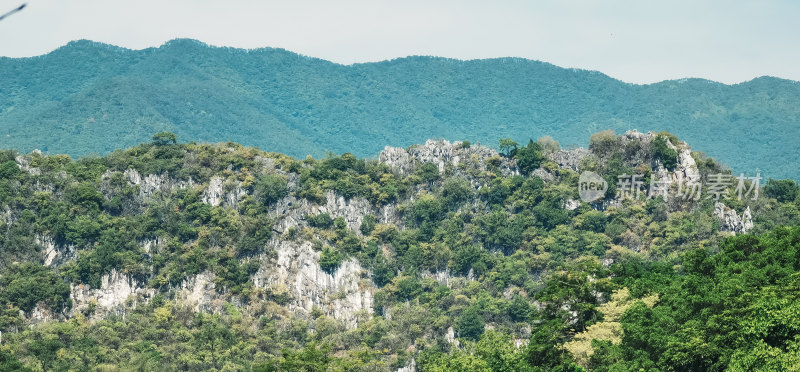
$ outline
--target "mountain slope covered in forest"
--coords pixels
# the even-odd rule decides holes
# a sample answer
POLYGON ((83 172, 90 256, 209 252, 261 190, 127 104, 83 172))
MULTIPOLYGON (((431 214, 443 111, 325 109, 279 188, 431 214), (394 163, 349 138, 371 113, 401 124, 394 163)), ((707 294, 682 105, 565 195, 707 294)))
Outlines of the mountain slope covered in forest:
POLYGON ((388 147, 374 160, 347 154, 301 160, 228 142, 215 145, 179 142, 172 133, 158 133, 151 141, 104 156, 74 160, 67 156, 0 151, 0 371, 146 370, 151 371, 344 371, 580 371, 660 370, 667 371, 789 370, 800 362, 800 327, 795 319, 800 309, 800 185, 790 180, 702 187, 694 198, 678 194, 693 182, 710 185, 731 173, 669 133, 628 132, 618 136, 606 131, 591 136, 590 147, 564 150, 549 137, 523 146, 503 140, 501 152, 469 142, 432 140, 406 148, 388 147), (579 186, 584 172, 593 172, 610 186, 593 201, 583 201, 579 186), (616 184, 625 175, 640 174, 642 183, 616 184), (667 186, 664 194, 647 192, 656 183, 667 186))
POLYGON ((646 85, 627 84, 597 72, 556 67, 551 64, 517 58, 504 58, 464 61, 432 57, 414 57, 345 66, 273 48, 250 50, 211 47, 192 40, 174 40, 158 48, 131 50, 88 41, 75 41, 44 56, 17 59, 0 58, 0 148, 80 156, 96 153, 101 154, 146 141, 152 133, 162 130, 176 132, 183 140, 214 143, 225 139, 302 158, 309 154, 319 157, 327 150, 337 153, 350 152, 360 156, 376 156, 384 145, 407 146, 433 137, 495 144, 500 137, 511 137, 521 142, 547 134, 564 144, 586 145, 589 134, 609 128, 620 134, 630 129, 662 131, 667 130, 703 149, 711 156, 740 172, 753 173, 758 169, 771 178, 800 178, 793 161, 800 158, 800 83, 765 76, 733 86, 700 79, 685 79, 646 85))

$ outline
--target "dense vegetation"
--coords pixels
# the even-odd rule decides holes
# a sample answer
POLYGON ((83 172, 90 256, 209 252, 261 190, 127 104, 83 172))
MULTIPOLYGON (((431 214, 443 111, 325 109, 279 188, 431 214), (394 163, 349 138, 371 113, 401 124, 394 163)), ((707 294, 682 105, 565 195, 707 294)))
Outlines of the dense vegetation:
MULTIPOLYGON (((790 370, 800 364, 800 226, 800 187, 792 180, 769 180, 757 200, 723 200, 738 213, 750 207, 755 224, 750 233, 736 236, 720 231, 720 222, 713 215, 713 199, 687 204, 662 197, 610 202, 605 209, 583 203, 571 210, 564 206, 577 199, 578 172, 558 166, 547 157, 559 145, 548 137, 522 146, 508 139, 501 142, 503 154, 487 158, 485 164, 420 164, 404 175, 386 164, 346 154, 300 160, 231 143, 212 145, 179 142, 169 133, 159 133, 148 143, 100 157, 45 156, 36 153, 17 158, 15 151, 0 152, 0 203, 6 212, 0 231, 0 370, 253 370, 257 371, 394 370, 413 360, 422 371, 634 371, 790 370), (368 270, 366 279, 378 289, 374 296, 374 314, 351 328, 317 308, 308 314, 286 311, 287 294, 255 287, 251 278, 261 265, 257 258, 275 254, 266 242, 311 240, 323 270, 334 274, 345 260, 355 259, 368 270), (347 199, 362 199, 376 207, 393 205, 401 218, 393 224, 371 213, 355 228, 329 212, 306 215, 302 226, 277 234, 275 208, 290 197, 324 205, 330 191, 347 199), (74 309, 70 299, 70 285, 100 286, 104 273, 122 272, 156 291, 149 303, 130 304, 125 312, 98 316, 93 307, 74 309), (181 282, 201 272, 213 272, 217 288, 225 289, 217 311, 196 311, 175 297, 181 282), (210 205, 202 199, 212 177, 223 177, 225 190, 242 189, 245 193, 233 204, 210 205), (130 183, 125 172, 133 169, 141 175, 163 175, 178 187, 143 195, 144 186, 130 183), (38 237, 51 237, 57 245, 74 247, 75 256, 46 266, 38 237), (48 308, 57 320, 27 326, 32 312, 48 308), (161 249, 146 251, 141 242, 161 240, 161 249), (447 283, 436 278, 436 273, 446 273, 447 283), (503 172, 503 165, 525 173, 503 172)), ((592 137, 591 154, 582 160, 581 167, 607 176, 673 166, 675 137, 663 132, 648 144, 601 133, 592 137)), ((704 178, 724 169, 699 153, 692 153, 704 178)))
POLYGON ((336 153, 351 152, 358 156, 375 156, 385 145, 406 146, 431 138, 464 139, 494 144, 503 136, 526 142, 531 133, 547 133, 563 144, 585 145, 589 135, 600 130, 669 130, 741 173, 761 170, 766 177, 800 179, 792 160, 800 158, 800 83, 767 77, 731 86, 695 78, 645 85, 626 84, 596 72, 560 68, 546 63, 512 58, 465 61, 428 57, 410 57, 390 61, 343 66, 277 49, 247 50, 209 47, 191 40, 174 40, 157 49, 129 50, 87 41, 75 41, 42 57, 18 59, 0 58, 0 148, 15 148, 26 152, 36 148, 50 154, 66 153, 75 156, 103 154, 148 140, 152 133, 167 129, 187 140, 215 142, 222 138, 301 158, 309 154, 321 158, 327 149, 336 153))

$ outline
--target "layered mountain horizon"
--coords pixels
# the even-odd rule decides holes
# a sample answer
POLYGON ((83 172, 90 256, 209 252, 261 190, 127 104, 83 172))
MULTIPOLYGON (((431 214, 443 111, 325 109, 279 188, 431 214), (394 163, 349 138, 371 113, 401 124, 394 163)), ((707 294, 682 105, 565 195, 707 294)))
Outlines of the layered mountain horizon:
POLYGON ((773 178, 800 178, 800 172, 791 165, 800 155, 796 140, 800 134, 800 82, 764 76, 733 86, 701 79, 681 79, 643 85, 626 83, 595 71, 562 68, 548 63, 518 58, 467 60, 414 56, 385 61, 343 65, 279 49, 265 48, 250 50, 210 46, 194 40, 176 39, 156 48, 133 50, 84 40, 74 41, 43 56, 24 58, 0 58, 0 147, 27 152, 37 148, 49 154, 65 153, 75 157, 104 153, 143 142, 159 131, 174 131, 183 141, 213 142, 232 141, 301 158, 310 155, 318 158, 330 153, 350 152, 362 157, 376 156, 384 145, 407 146, 432 138, 496 144, 500 138, 510 137, 522 143, 549 134, 564 146, 585 146, 589 134, 609 129, 622 133, 633 128, 642 131, 669 131, 690 142, 739 172, 773 178))

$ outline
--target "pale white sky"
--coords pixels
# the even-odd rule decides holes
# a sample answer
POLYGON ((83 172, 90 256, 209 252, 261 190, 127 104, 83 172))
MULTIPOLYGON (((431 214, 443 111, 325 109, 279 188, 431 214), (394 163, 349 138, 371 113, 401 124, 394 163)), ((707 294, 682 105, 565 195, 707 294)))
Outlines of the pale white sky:
MULTIPOLYGON (((432 55, 465 59, 513 56, 545 61, 561 66, 597 70, 627 82, 646 83, 685 77, 700 77, 727 83, 739 83, 765 74, 800 81, 800 1, 745 1, 737 0, 718 1, 568 0, 540 1, 496 0, 423 0, 255 1, 233 0, 218 1, 196 0, 29 0, 27 9, 0 22, 0 56, 30 56, 44 54, 72 40, 89 39, 136 49, 158 46, 173 38, 193 38, 213 45, 249 48, 277 47, 345 64, 389 59, 411 55, 432 55)), ((0 0, 0 14, 14 8, 26 0, 0 0)))

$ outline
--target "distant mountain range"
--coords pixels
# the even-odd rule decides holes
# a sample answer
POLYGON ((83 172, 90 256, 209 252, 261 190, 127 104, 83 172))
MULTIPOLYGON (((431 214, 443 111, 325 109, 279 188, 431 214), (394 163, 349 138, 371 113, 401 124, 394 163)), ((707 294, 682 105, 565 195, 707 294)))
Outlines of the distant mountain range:
POLYGON ((589 134, 603 130, 669 131, 732 167, 735 171, 775 178, 800 178, 800 83, 766 76, 730 86, 702 79, 682 79, 646 85, 627 84, 598 72, 561 68, 547 63, 517 58, 503 58, 465 61, 433 57, 407 57, 384 62, 342 65, 273 48, 252 50, 212 47, 193 40, 177 39, 157 48, 131 50, 89 41, 75 41, 48 54, 30 58, 0 58, 0 147, 28 151, 37 148, 49 153, 65 153, 75 156, 101 154, 149 140, 153 133, 163 130, 175 132, 181 141, 221 142, 229 140, 299 157, 356 150, 358 156, 376 155, 385 145, 407 146, 433 137, 496 144, 499 138, 510 137, 522 143, 548 133, 564 145, 585 145, 589 134))

